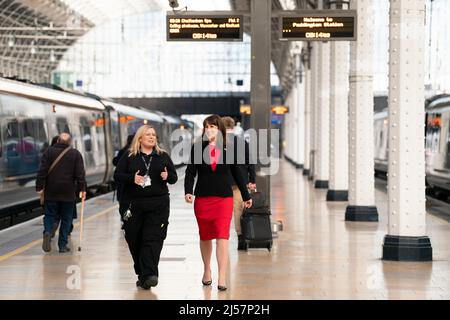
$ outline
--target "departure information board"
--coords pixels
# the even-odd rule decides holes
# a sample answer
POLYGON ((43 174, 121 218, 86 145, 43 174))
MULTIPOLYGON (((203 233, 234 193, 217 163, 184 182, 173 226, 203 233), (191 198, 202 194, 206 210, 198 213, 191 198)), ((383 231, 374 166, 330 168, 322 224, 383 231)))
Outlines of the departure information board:
POLYGON ((191 15, 179 14, 181 15, 167 14, 166 18, 167 30, 167 41, 242 41, 243 37, 243 16, 237 15, 223 16, 225 15, 203 15, 199 14, 191 15))
POLYGON ((356 36, 357 14, 355 10, 323 10, 319 11, 306 11, 299 14, 292 14, 279 17, 281 34, 280 40, 311 41, 321 41, 356 40, 356 36))

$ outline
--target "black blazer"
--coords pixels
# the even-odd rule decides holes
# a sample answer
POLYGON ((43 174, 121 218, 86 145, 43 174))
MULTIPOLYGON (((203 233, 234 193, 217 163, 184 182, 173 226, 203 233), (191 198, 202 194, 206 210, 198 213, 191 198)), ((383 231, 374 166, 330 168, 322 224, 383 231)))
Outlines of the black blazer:
POLYGON ((169 194, 169 190, 167 184, 175 184, 178 178, 174 165, 169 155, 165 151, 158 155, 155 150, 151 155, 147 155, 139 153, 135 156, 129 156, 129 153, 124 154, 120 159, 114 174, 114 180, 124 186, 120 201, 125 203, 136 200, 167 195, 169 194), (145 175, 146 171, 145 163, 142 158, 143 156, 147 164, 152 156, 152 161, 150 165, 149 175, 151 179, 151 186, 144 188, 135 184, 134 181, 135 173, 139 170, 139 175, 145 175), (163 171, 166 166, 168 173, 168 177, 166 181, 162 180, 160 175, 163 171))
POLYGON ((226 163, 226 148, 220 148, 221 152, 215 172, 212 169, 209 158, 209 150, 205 150, 205 148, 209 148, 209 143, 206 141, 201 141, 196 143, 192 146, 190 159, 186 169, 184 188, 185 188, 185 194, 193 194, 196 196, 208 196, 229 197, 233 196, 232 186, 229 178, 230 172, 236 182, 242 195, 244 201, 250 200, 250 196, 247 189, 243 176, 237 165, 232 160, 232 163, 226 163), (196 175, 198 177, 194 192, 193 193, 194 182, 196 175), (205 159, 202 154, 206 154, 205 159), (198 155, 194 155, 196 151, 198 155))

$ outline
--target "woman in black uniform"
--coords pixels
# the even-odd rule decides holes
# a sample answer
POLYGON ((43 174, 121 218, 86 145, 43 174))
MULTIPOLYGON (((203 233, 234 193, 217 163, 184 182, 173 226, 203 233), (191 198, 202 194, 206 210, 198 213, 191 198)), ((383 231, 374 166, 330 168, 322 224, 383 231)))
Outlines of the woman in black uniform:
POLYGON ((145 125, 137 130, 128 153, 121 158, 116 168, 114 179, 123 184, 122 200, 128 201, 130 206, 123 216, 125 236, 129 249, 134 261, 134 269, 139 278, 135 285, 147 289, 158 284, 158 266, 160 255, 167 232, 170 204, 167 183, 174 184, 177 180, 177 174, 170 156, 159 148, 155 128, 145 125))

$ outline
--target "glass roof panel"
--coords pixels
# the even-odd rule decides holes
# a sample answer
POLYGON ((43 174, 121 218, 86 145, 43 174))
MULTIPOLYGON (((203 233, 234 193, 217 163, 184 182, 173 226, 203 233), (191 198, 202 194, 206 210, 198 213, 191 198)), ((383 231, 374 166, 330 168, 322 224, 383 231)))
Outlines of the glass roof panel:
MULTIPOLYGON (((89 19, 97 25, 102 24, 110 20, 130 15, 143 13, 151 11, 160 11, 173 10, 169 5, 168 0, 60 0, 71 8, 89 19)), ((229 0, 178 0, 179 6, 176 10, 182 10, 187 7, 188 10, 206 11, 211 10, 230 10, 231 6, 229 0)))

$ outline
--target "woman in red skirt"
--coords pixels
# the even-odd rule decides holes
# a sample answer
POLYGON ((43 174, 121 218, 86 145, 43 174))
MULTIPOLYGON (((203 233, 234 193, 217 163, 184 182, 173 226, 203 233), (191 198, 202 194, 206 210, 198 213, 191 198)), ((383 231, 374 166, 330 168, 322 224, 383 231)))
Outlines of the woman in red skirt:
POLYGON ((244 179, 238 167, 234 162, 234 156, 226 157, 226 130, 221 118, 216 114, 205 119, 203 123, 203 140, 194 144, 191 151, 191 158, 186 170, 185 181, 185 201, 192 204, 195 194, 194 210, 199 228, 200 240, 200 246, 204 268, 202 283, 207 286, 212 284, 211 270, 212 240, 216 238, 216 253, 219 271, 218 290, 227 290, 226 281, 226 273, 229 256, 228 249, 229 232, 233 209, 233 200, 232 181, 230 177, 230 171, 240 190, 246 208, 251 207, 252 202, 246 187, 244 179), (197 181, 194 193, 194 180, 197 175, 197 181))

